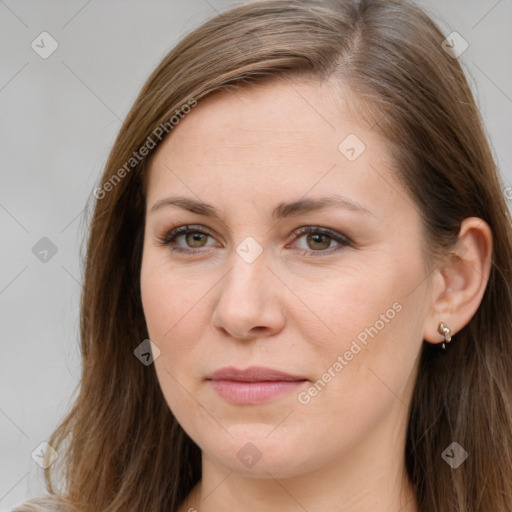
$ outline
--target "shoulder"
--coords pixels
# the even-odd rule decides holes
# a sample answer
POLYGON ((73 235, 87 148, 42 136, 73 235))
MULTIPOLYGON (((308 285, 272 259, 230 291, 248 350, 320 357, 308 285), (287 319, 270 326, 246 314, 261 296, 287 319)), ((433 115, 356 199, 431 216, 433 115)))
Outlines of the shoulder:
POLYGON ((29 499, 17 505, 13 508, 9 510, 1 510, 0 512, 65 512, 65 507, 64 509, 62 499, 56 496, 43 496, 40 497, 29 499))

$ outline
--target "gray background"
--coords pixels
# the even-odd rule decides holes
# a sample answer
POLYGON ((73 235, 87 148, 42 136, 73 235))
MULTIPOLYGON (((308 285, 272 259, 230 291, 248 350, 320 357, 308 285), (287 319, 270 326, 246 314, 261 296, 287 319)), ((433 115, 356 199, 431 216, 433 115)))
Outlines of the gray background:
MULTIPOLYGON (((29 1, 0 0, 0 109, 1 184, 0 193, 0 319, 1 323, 0 396, 0 509, 5 510, 44 491, 41 468, 30 457, 35 448, 48 437, 68 407, 80 373, 78 342, 78 309, 81 286, 80 248, 87 231, 86 203, 96 185, 119 127, 146 78, 172 46, 185 34, 212 15, 240 2, 226 0, 148 1, 29 1), (30 45, 44 30, 50 33, 60 46, 48 59, 42 59, 30 45), (50 239, 58 251, 42 262, 32 250, 42 237, 50 239)), ((512 151, 510 141, 512 130, 512 0, 419 1, 440 24, 446 35, 457 30, 470 45, 460 58, 467 71, 487 127, 505 187, 512 185, 512 151)))

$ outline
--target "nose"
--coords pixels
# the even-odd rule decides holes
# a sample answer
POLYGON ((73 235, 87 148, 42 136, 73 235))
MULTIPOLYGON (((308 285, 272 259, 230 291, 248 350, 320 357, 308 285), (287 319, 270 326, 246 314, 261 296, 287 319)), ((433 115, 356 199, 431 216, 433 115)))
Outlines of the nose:
POLYGON ((265 250, 261 255, 250 263, 236 253, 233 254, 233 264, 231 268, 218 285, 218 296, 212 318, 213 326, 234 338, 248 340, 255 338, 267 337, 277 334, 285 327, 285 317, 282 300, 283 285, 270 269, 265 254, 265 250))

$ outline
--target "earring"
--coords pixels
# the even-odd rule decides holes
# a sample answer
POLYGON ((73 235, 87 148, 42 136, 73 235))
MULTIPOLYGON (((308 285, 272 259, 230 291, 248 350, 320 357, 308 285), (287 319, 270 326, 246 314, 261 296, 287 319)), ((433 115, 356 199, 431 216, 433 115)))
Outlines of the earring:
POLYGON ((450 328, 442 321, 441 321, 438 328, 438 332, 443 335, 444 335, 444 340, 442 343, 441 347, 444 351, 446 348, 446 344, 450 343, 451 341, 451 334, 452 332, 450 328))

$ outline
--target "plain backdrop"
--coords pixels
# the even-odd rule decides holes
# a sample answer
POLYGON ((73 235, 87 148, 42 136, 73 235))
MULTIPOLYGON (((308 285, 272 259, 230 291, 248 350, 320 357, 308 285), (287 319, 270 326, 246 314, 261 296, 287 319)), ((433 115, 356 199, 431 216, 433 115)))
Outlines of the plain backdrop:
MULTIPOLYGON (((116 134, 141 86, 165 54, 187 33, 213 15, 239 3, 227 0, 138 0, 40 1, 0 0, 0 174, 0 308, 1 334, 0 383, 0 510, 5 510, 44 491, 42 471, 31 455, 48 437, 66 411, 80 374, 78 327, 78 309, 81 286, 81 244, 87 233, 86 202, 97 184, 116 134), (41 53, 52 49, 52 43, 59 46, 48 58, 42 58, 41 53)), ((440 25, 446 36, 456 30, 470 45, 460 57, 482 112, 505 186, 512 186, 512 57, 512 0, 438 0, 419 2, 440 25)))

